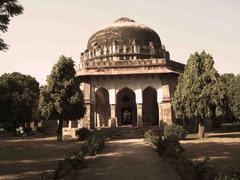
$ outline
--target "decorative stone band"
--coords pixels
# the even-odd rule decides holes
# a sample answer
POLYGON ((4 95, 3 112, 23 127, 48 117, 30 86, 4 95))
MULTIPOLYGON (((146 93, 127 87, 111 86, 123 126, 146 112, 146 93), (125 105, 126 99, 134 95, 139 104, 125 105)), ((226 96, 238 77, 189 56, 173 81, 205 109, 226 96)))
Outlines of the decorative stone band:
POLYGON ((79 67, 79 71, 86 71, 91 69, 95 69, 98 71, 115 68, 131 68, 131 67, 135 68, 144 67, 144 69, 148 70, 153 69, 158 69, 158 67, 167 66, 169 66, 173 68, 182 69, 182 70, 184 69, 184 65, 180 63, 174 62, 176 61, 167 60, 163 58, 159 59, 140 59, 134 60, 116 61, 99 61, 87 62, 83 64, 82 63, 82 67, 79 67))
POLYGON ((158 58, 162 57, 166 58, 170 56, 168 51, 166 51, 164 45, 161 48, 161 45, 153 44, 151 41, 149 45, 139 45, 135 44, 127 45, 117 45, 113 44, 113 45, 109 47, 103 46, 105 47, 101 47, 95 46, 97 47, 93 50, 85 50, 82 54, 81 52, 80 58, 81 62, 111 59, 121 60, 130 59, 134 59, 141 58, 139 59, 148 58, 158 58))

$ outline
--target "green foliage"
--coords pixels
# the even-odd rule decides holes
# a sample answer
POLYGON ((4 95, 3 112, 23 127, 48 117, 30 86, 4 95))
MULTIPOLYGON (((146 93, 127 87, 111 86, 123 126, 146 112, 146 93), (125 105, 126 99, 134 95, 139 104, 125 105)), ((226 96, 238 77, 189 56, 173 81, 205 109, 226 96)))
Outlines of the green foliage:
POLYGON ((216 177, 217 173, 216 168, 213 164, 208 161, 210 160, 206 158, 205 160, 201 161, 194 161, 190 159, 187 158, 184 152, 185 152, 179 141, 180 140, 185 137, 186 133, 184 129, 180 126, 174 125, 165 127, 164 136, 160 136, 150 130, 145 133, 144 138, 145 136, 145 141, 149 143, 150 144, 154 144, 154 148, 156 149, 160 156, 164 158, 164 160, 171 164, 183 180, 212 180, 216 177), (179 131, 176 133, 174 133, 174 130, 179 131))
POLYGON ((62 161, 59 161, 58 164, 57 168, 54 171, 53 177, 45 177, 48 179, 53 179, 55 180, 64 179, 64 176, 66 176, 71 172, 69 171, 75 170, 79 170, 85 168, 86 168, 86 164, 84 154, 83 155, 82 151, 78 151, 80 152, 74 154, 71 156, 66 158, 62 161))
POLYGON ((87 140, 87 155, 95 156, 93 155, 95 155, 104 147, 105 143, 105 136, 101 131, 95 130, 97 131, 93 131, 93 132, 89 137, 87 140))
POLYGON ((1 126, 6 132, 10 133, 11 132, 15 132, 16 130, 16 126, 15 128, 11 122, 10 123, 8 122, 4 122, 6 123, 2 123, 1 126))
POLYGON ((152 130, 149 130, 145 132, 144 136, 144 140, 154 148, 156 149, 158 153, 162 156, 171 156, 175 157, 176 156, 180 153, 184 151, 182 147, 179 142, 180 140, 186 136, 186 132, 184 128, 182 126, 174 125, 164 126, 164 135, 162 136, 160 135, 156 132, 152 130), (176 132, 173 131, 176 130, 176 132))
POLYGON ((37 127, 36 130, 37 132, 42 133, 45 131, 44 127, 37 127))
POLYGON ((170 163, 168 164, 172 164, 172 165, 176 171, 180 176, 183 180, 214 180, 217 174, 216 166, 210 162, 208 158, 205 159, 201 161, 194 161, 190 159, 189 159, 184 155, 180 155, 176 157, 178 158, 172 158, 165 160, 170 163))
POLYGON ((214 62, 212 56, 204 51, 199 54, 198 52, 191 55, 188 61, 183 74, 179 75, 178 84, 174 93, 174 97, 172 102, 177 118, 182 119, 192 119, 204 126, 204 120, 207 119, 215 120, 217 116, 221 114, 221 111, 223 107, 225 98, 225 92, 222 84, 220 80, 218 72, 213 68, 214 62))
POLYGON ((159 141, 159 136, 156 132, 152 130, 149 130, 145 132, 144 135, 144 141, 151 145, 153 148, 157 148, 159 141))
POLYGON ((212 57, 204 51, 200 54, 197 52, 190 56, 190 57, 185 68, 184 73, 179 76, 178 83, 174 96, 173 105, 176 112, 176 116, 179 118, 187 118, 191 119, 195 118, 199 118, 203 119, 212 117, 212 106, 218 105, 218 98, 222 98, 219 96, 218 89, 216 86, 219 80, 219 75, 213 66, 214 62, 212 57))
MULTIPOLYGON (((21 14, 23 13, 23 7, 19 4, 18 0, 1 0, 0 3, 0 32, 4 33, 7 32, 9 23, 10 22, 10 18, 21 14)), ((4 51, 8 49, 8 45, 4 43, 4 41, 1 37, 0 39, 0 51, 4 51)))
POLYGON ((225 90, 226 92, 226 96, 224 106, 224 112, 223 116, 227 121, 225 122, 229 122, 240 121, 240 110, 239 112, 240 106, 240 100, 239 102, 240 96, 240 75, 233 76, 235 75, 233 74, 225 74, 221 75, 221 80, 224 85, 225 90))
POLYGON ((40 92, 39 107, 39 111, 42 118, 48 120, 59 120, 58 136, 58 140, 62 140, 62 122, 65 120, 77 120, 83 117, 85 112, 84 103, 84 99, 82 91, 80 89, 80 81, 78 77, 75 77, 76 73, 74 67, 74 63, 72 59, 64 56, 60 56, 58 62, 54 65, 50 74, 47 79, 47 85, 42 87, 40 92))
POLYGON ((213 180, 217 175, 217 173, 216 166, 210 162, 209 158, 206 158, 202 161, 194 161, 194 167, 196 172, 197 178, 197 179, 202 180, 213 180))
POLYGON ((233 103, 234 99, 233 94, 233 87, 237 85, 234 84, 234 74, 222 74, 220 78, 222 83, 224 84, 224 89, 226 93, 226 95, 224 105, 224 112, 222 118, 223 116, 223 121, 228 122, 232 122, 236 121, 236 117, 234 116, 233 109, 233 103))
POLYGON ((32 132, 32 128, 30 127, 25 127, 24 129, 24 133, 27 133, 25 134, 30 135, 32 132))
POLYGON ((172 139, 174 141, 179 141, 185 138, 187 134, 187 133, 183 126, 178 126, 180 125, 171 124, 173 125, 168 125, 164 127, 164 137, 167 139, 172 139))
POLYGON ((239 169, 234 169, 232 168, 230 173, 227 175, 221 173, 216 176, 214 180, 240 180, 240 169, 238 168, 239 169))
POLYGON ((171 139, 159 139, 157 146, 157 152, 158 152, 160 156, 169 157, 178 157, 180 153, 184 152, 184 150, 181 145, 178 141, 175 141, 171 139))
POLYGON ((82 141, 87 139, 91 134, 91 131, 89 129, 85 128, 79 128, 75 133, 76 137, 77 135, 78 140, 82 141))
POLYGON ((18 126, 23 124, 32 120, 34 116, 34 112, 36 111, 38 102, 39 94, 39 85, 35 78, 15 72, 14 73, 8 74, 9 73, 3 74, 0 78, 0 92, 1 90, 0 99, 0 119, 3 124, 9 127, 6 129, 11 129, 15 130, 18 126))
POLYGON ((240 121, 240 110, 239 112, 240 106, 240 100, 239 102, 240 96, 240 75, 238 75, 233 78, 232 83, 229 87, 230 90, 229 90, 231 94, 230 101, 230 107, 232 112, 233 112, 235 119, 238 119, 236 120, 240 121))

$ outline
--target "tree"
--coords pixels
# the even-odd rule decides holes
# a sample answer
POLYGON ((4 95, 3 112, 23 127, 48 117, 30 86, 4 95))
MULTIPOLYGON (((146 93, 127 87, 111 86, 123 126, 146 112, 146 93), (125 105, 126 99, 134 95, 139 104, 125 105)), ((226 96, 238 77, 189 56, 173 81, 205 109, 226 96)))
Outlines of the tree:
POLYGON ((228 74, 225 74, 221 75, 221 80, 225 86, 226 96, 224 110, 224 118, 225 118, 227 122, 232 122, 239 121, 240 119, 240 110, 239 112, 240 106, 240 100, 239 102, 240 96, 240 75, 228 74))
POLYGON ((237 76, 234 76, 232 80, 230 85, 229 85, 228 89, 229 95, 228 93, 230 107, 232 114, 233 112, 234 118, 235 120, 240 121, 240 100, 239 102, 240 96, 240 75, 235 75, 237 76))
POLYGON ((228 73, 220 76, 221 81, 224 86, 224 88, 226 95, 224 103, 223 114, 223 118, 225 121, 226 122, 232 122, 236 121, 236 118, 232 110, 233 110, 234 102, 233 104, 234 98, 234 87, 238 86, 236 85, 238 84, 234 84, 234 80, 235 78, 234 74, 230 74, 228 73))
POLYGON ((73 60, 71 58, 60 56, 58 62, 54 65, 50 74, 47 79, 47 85, 42 87, 40 92, 39 109, 41 117, 47 120, 54 120, 58 121, 57 138, 58 141, 62 141, 62 129, 63 121, 73 120, 77 120, 83 117, 85 112, 84 103, 84 99, 82 91, 80 89, 80 81, 78 77, 75 77, 76 73, 73 60))
POLYGON ((11 129, 15 131, 17 127, 31 121, 33 116, 33 112, 37 109, 39 93, 39 84, 36 80, 36 79, 28 75, 24 75, 20 73, 16 72, 9 74, 8 73, 4 74, 0 77, 0 105, 1 103, 0 110, 0 121, 5 124, 10 125, 11 125, 11 129))
POLYGON ((173 104, 177 118, 188 119, 192 119, 198 123, 198 132, 199 138, 203 138, 205 131, 205 125, 204 121, 207 119, 215 119, 217 115, 217 110, 221 109, 224 99, 224 91, 221 90, 223 86, 219 82, 219 75, 213 66, 214 62, 212 57, 204 51, 199 54, 198 51, 191 55, 188 61, 183 74, 179 75, 178 84, 174 93, 173 104))
MULTIPOLYGON (((0 31, 3 33, 7 32, 9 23, 11 18, 18 15, 22 14, 24 9, 19 3, 18 0, 0 0, 0 31)), ((2 38, 0 38, 0 51, 4 51, 8 49, 8 45, 6 44, 2 38)))

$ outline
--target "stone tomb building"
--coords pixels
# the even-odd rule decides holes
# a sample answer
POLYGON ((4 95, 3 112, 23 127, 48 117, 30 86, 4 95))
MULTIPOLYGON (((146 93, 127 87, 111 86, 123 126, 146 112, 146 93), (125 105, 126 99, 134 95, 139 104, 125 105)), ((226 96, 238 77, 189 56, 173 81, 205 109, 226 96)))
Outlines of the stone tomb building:
POLYGON ((177 82, 177 78, 184 69, 184 65, 180 63, 170 60, 170 54, 165 48, 156 32, 147 26, 137 23, 133 20, 128 18, 120 18, 109 26, 94 33, 90 38, 87 45, 87 49, 81 54, 80 61, 80 65, 77 74, 83 82, 81 86, 85 96, 86 115, 81 121, 81 126, 90 128, 130 126, 131 127, 154 126, 161 126, 162 123, 172 123, 174 120, 174 115, 171 106, 171 98, 177 82))

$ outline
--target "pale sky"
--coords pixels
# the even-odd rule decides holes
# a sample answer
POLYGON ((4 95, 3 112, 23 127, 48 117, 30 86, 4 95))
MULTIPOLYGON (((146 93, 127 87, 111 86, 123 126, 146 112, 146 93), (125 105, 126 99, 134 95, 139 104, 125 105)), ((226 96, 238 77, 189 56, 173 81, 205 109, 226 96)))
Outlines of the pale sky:
POLYGON ((46 78, 60 55, 71 56, 78 66, 80 53, 86 49, 88 39, 96 31, 121 17, 128 17, 155 30, 159 35, 163 44, 170 53, 172 60, 185 63, 192 52, 205 50, 213 55, 215 63, 215 68, 221 73, 240 73, 240 0, 234 0, 154 0, 87 0, 19 0, 25 9, 24 14, 12 19, 8 32, 3 35, 4 41, 10 45, 10 49, 6 52, 0 52, 0 75, 7 72, 10 73, 16 71, 33 76, 42 84, 45 84, 46 78))

